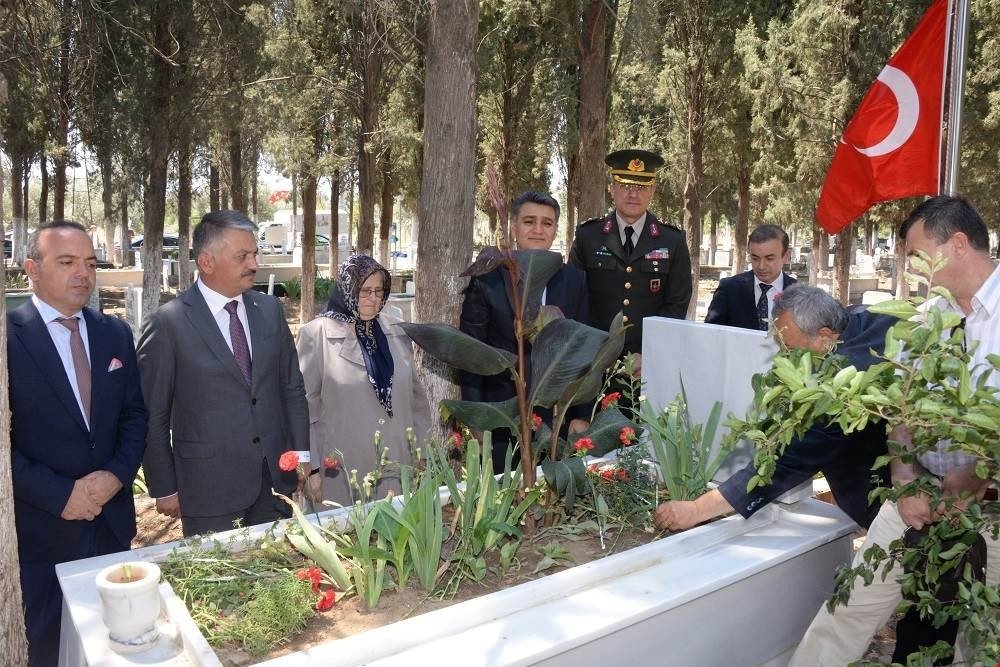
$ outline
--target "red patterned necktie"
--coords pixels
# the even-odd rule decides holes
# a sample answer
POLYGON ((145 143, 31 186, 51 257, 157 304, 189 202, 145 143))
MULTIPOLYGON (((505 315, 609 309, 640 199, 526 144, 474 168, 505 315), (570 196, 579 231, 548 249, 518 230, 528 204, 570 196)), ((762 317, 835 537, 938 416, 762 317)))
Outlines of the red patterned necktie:
POLYGON ((233 352, 237 363, 248 385, 252 385, 252 365, 249 347, 244 328, 237 315, 238 302, 234 300, 225 304, 225 309, 229 314, 229 328, 233 352))
POLYGON ((79 322, 77 316, 67 318, 57 318, 57 322, 70 331, 70 347, 76 379, 84 414, 89 426, 90 420, 91 396, 91 370, 89 360, 79 330, 79 322))

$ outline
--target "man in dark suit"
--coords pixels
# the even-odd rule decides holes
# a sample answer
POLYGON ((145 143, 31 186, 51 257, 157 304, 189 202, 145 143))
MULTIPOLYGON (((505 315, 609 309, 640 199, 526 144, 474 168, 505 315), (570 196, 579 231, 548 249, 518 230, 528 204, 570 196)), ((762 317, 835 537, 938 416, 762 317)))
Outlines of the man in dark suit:
POLYGON ((22 593, 31 665, 55 665, 58 657, 62 594, 54 569, 57 563, 128 550, 136 531, 132 486, 144 450, 147 422, 131 330, 122 322, 85 307, 96 284, 96 255, 85 227, 74 222, 59 221, 42 224, 28 241, 25 270, 32 283, 33 299, 7 315, 14 500, 22 593))
MULTIPOLYGON (((508 297, 502 267, 489 273, 473 278, 466 289, 460 320, 460 330, 495 347, 516 353, 513 309, 508 297)), ((560 209, 558 202, 549 195, 530 191, 520 195, 512 205, 512 235, 517 249, 550 250, 555 237, 560 209)), ((566 318, 589 324, 589 308, 585 273, 573 266, 563 265, 547 284, 543 298, 545 304, 558 306, 566 318)), ((462 371, 460 375, 462 399, 471 401, 492 402, 504 401, 516 395, 515 385, 507 373, 491 376, 481 376, 462 371)), ((502 472, 505 453, 511 438, 510 429, 498 429, 493 432, 493 461, 496 472, 502 472)), ((570 432, 583 431, 589 424, 590 406, 575 406, 568 411, 570 432)), ((549 414, 539 414, 544 418, 551 418, 549 414)))
MULTIPOLYGON (((776 471, 770 484, 747 491, 748 481, 757 472, 752 462, 714 489, 693 501, 672 501, 661 504, 655 514, 655 522, 662 527, 681 530, 735 510, 746 518, 789 490, 822 472, 829 483, 838 505, 859 525, 867 527, 874 518, 879 506, 869 504, 868 495, 874 486, 885 482, 884 475, 874 474, 871 469, 877 457, 887 452, 885 424, 874 423, 864 430, 847 436, 836 426, 817 425, 809 429, 802 438, 793 440, 778 459, 776 471)), ((883 350, 886 331, 896 322, 895 318, 860 311, 848 315, 843 306, 827 293, 815 287, 797 285, 781 293, 776 303, 774 327, 784 347, 795 349, 807 348, 821 355, 833 350, 862 371, 878 361, 870 352, 883 350)))
POLYGON ((647 209, 655 191, 656 171, 665 163, 660 156, 644 150, 621 150, 609 154, 605 160, 610 169, 611 183, 610 190, 615 209, 606 216, 589 220, 578 226, 569 261, 573 265, 586 271, 589 293, 590 311, 594 326, 607 330, 618 312, 623 312, 623 323, 630 325, 625 334, 624 353, 641 353, 643 318, 651 315, 685 319, 692 292, 690 259, 683 230, 659 220, 647 209))
POLYGON ((797 281, 781 269, 790 260, 789 237, 783 229, 775 225, 762 225, 753 230, 748 239, 748 247, 752 270, 721 280, 709 306, 705 322, 751 329, 768 330, 775 298, 785 289, 797 281))
POLYGON ((252 290, 257 266, 256 226, 242 212, 218 211, 206 214, 193 233, 193 246, 200 275, 194 286, 149 316, 140 335, 138 354, 143 389, 151 416, 144 466, 148 488, 160 513, 181 518, 185 535, 232 529, 234 522, 250 526, 288 516, 290 508, 272 495, 271 489, 287 494, 296 488, 296 473, 280 471, 277 461, 283 452, 295 449, 306 464, 309 450, 308 410, 294 342, 277 299, 252 290))

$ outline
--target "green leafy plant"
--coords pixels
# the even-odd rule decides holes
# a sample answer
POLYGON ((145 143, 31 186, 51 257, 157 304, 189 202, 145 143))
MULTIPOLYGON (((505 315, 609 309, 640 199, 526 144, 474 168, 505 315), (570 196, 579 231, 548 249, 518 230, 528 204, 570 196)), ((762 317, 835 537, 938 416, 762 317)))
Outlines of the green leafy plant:
POLYGON ((442 511, 439 489, 441 478, 441 472, 421 474, 414 485, 410 469, 404 469, 401 477, 402 487, 402 503, 398 504, 388 501, 380 501, 381 510, 375 524, 376 531, 386 539, 390 546, 391 560, 397 573, 399 588, 405 586, 411 571, 415 571, 422 587, 429 592, 434 590, 441 571, 441 553, 444 536, 442 511))
POLYGON ((385 588, 385 578, 386 564, 394 557, 386 548, 386 538, 374 531, 375 524, 383 508, 382 502, 366 506, 356 506, 349 512, 349 522, 354 532, 353 540, 350 535, 341 535, 342 550, 353 559, 350 571, 355 590, 368 609, 375 609, 385 588))
POLYGON ((713 457, 712 449, 720 419, 722 406, 721 402, 716 401, 704 425, 693 422, 689 410, 686 392, 682 381, 680 394, 661 411, 656 411, 644 397, 640 398, 639 421, 649 437, 661 478, 670 498, 674 500, 691 500, 701 496, 732 449, 732 441, 724 440, 713 457))
POLYGON ((301 278, 295 277, 282 282, 281 284, 284 289, 286 296, 295 299, 299 299, 301 296, 301 278))
POLYGON ((324 531, 319 526, 314 526, 302 512, 297 503, 285 496, 275 492, 275 495, 282 499, 291 507, 296 525, 301 532, 297 533, 292 531, 286 532, 286 538, 297 550, 310 560, 315 562, 331 577, 338 588, 343 591, 349 590, 351 583, 351 578, 337 551, 335 541, 326 539, 323 535, 324 531))
MULTIPOLYGON (((750 487, 770 482, 775 463, 790 441, 814 424, 836 424, 847 434, 880 420, 891 433, 896 426, 908 430, 910 443, 889 441, 889 454, 876 460, 876 467, 886 466, 895 456, 905 463, 915 463, 920 454, 935 451, 940 441, 949 441, 949 450, 962 452, 975 461, 975 473, 982 481, 1000 482, 1000 402, 996 387, 988 386, 989 371, 1000 369, 1000 355, 987 355, 988 367, 977 369, 978 378, 969 369, 971 357, 958 313, 922 306, 925 300, 917 297, 907 301, 887 301, 868 310, 901 318, 886 334, 883 360, 862 372, 835 355, 819 358, 804 350, 779 353, 769 371, 754 378, 755 400, 745 420, 730 420, 730 439, 748 438, 755 443, 757 475, 750 480, 750 487)), ((893 541, 888 550, 871 548, 860 565, 842 571, 830 607, 845 602, 856 577, 869 584, 880 571, 883 578, 894 565, 905 565, 930 555, 930 565, 913 576, 904 575, 900 582, 906 595, 900 609, 917 604, 922 614, 938 623, 950 618, 962 621, 979 660, 990 663, 1000 652, 1000 595, 964 571, 959 579, 957 600, 941 601, 935 595, 948 566, 934 563, 954 561, 971 542, 980 531, 1000 535, 997 503, 981 503, 970 497, 947 497, 928 475, 918 475, 914 480, 872 492, 882 501, 920 494, 928 495, 930 507, 946 507, 946 514, 917 546, 908 546, 901 540, 893 541)), ((933 286, 932 274, 942 266, 923 254, 910 260, 919 275, 909 277, 927 286, 931 297, 951 298, 946 289, 933 286)))

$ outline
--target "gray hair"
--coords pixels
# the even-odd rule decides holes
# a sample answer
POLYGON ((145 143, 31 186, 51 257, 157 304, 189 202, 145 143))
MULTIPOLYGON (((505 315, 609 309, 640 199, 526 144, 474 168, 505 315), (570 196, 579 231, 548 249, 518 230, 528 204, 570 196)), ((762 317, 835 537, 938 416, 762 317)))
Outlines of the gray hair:
POLYGON ((51 229, 76 229, 86 234, 88 233, 86 228, 80 223, 72 220, 53 220, 41 224, 28 238, 26 246, 26 258, 36 262, 40 262, 42 258, 39 248, 39 238, 44 231, 51 229))
POLYGON ((790 311, 793 323, 807 336, 812 337, 817 336, 822 328, 826 327, 838 334, 842 333, 846 327, 848 318, 846 309, 828 293, 819 288, 796 283, 781 293, 775 301, 772 315, 775 320, 785 311, 790 311))
POLYGON ((193 231, 192 246, 196 258, 221 237, 225 229, 234 229, 249 232, 256 236, 258 228, 245 214, 234 210, 220 210, 205 214, 193 231))

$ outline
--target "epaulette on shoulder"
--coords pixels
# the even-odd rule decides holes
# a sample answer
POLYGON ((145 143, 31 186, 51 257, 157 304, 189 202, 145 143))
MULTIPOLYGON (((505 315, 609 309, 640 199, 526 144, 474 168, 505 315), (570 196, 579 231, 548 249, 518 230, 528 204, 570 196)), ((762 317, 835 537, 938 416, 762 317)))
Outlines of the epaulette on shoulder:
POLYGON ((673 230, 680 233, 683 233, 683 229, 679 226, 672 223, 663 221, 661 220, 657 220, 657 224, 665 228, 673 230))
POLYGON ((591 218, 579 224, 580 228, 581 227, 595 223, 600 223, 605 220, 605 216, 591 218))

